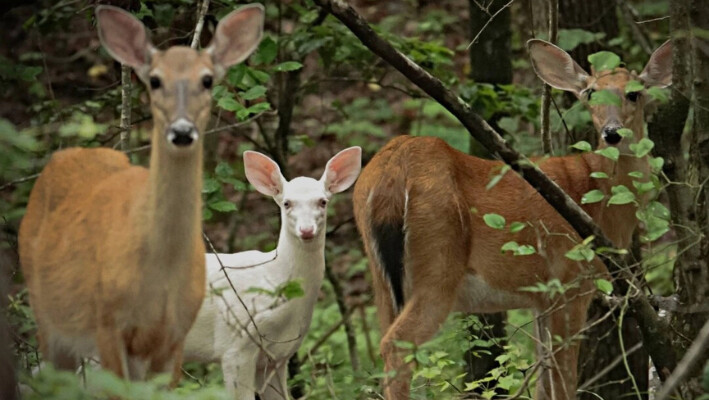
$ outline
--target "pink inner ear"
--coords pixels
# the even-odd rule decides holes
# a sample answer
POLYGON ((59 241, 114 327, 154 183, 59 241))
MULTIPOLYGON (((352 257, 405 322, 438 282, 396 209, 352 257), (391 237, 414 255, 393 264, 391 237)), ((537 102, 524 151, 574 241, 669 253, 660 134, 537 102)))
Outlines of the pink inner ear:
POLYGON ((103 44, 112 56, 122 63, 134 67, 138 67, 146 63, 146 52, 149 44, 146 32, 144 26, 136 19, 128 13, 108 8, 101 8, 98 13, 99 27, 103 44))
POLYGON ((247 179, 262 193, 273 196, 280 192, 280 171, 276 163, 267 157, 261 154, 254 152, 247 152, 244 155, 247 179))

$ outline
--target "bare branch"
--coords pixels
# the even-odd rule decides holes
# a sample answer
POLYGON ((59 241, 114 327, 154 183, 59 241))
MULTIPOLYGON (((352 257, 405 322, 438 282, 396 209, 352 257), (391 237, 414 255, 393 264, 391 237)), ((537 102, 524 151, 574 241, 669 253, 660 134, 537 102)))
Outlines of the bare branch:
POLYGON ((120 128, 120 137, 119 146, 121 150, 125 151, 127 147, 131 124, 131 67, 125 65, 121 65, 121 105, 120 128))
MULTIPOLYGON (((544 154, 552 154, 552 146, 550 126, 551 87, 547 84, 543 83, 541 123, 541 129, 542 145, 544 154)), ((557 40, 558 22, 558 0, 548 0, 549 10, 548 20, 549 28, 549 42, 555 44, 557 40)))
POLYGON ((668 398, 679 384, 683 381, 691 371, 693 366, 699 361, 703 359, 709 345, 709 320, 705 323, 690 347, 672 374, 665 382, 665 384, 660 392, 656 397, 656 400, 664 400, 668 398))
POLYGON ((203 29, 205 16, 209 8, 210 0, 203 0, 200 8, 199 8, 197 21, 194 33, 190 47, 196 49, 199 43, 200 36, 203 29))

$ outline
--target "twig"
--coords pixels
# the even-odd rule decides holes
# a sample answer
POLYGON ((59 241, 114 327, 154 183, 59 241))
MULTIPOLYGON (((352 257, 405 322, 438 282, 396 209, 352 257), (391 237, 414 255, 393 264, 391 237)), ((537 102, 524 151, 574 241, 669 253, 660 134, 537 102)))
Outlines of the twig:
POLYGON ((129 138, 131 123, 131 68, 126 65, 121 65, 121 105, 120 128, 120 137, 119 146, 122 151, 126 150, 129 138))
POLYGON ((707 321, 697 335, 692 344, 683 357, 670 377, 666 380, 664 386, 654 400, 665 400, 686 377, 690 373, 692 368, 697 362, 701 360, 706 352, 709 345, 709 321, 707 321))
POLYGON ((32 180, 40 176, 40 173, 37 173, 11 181, 8 182, 0 186, 0 191, 17 184, 32 180))
POLYGON ((210 0, 203 0, 200 9, 199 7, 198 17, 194 33, 190 47, 196 49, 199 43, 200 36, 203 29, 205 16, 208 10, 209 6, 210 0))
POLYGON ((333 271, 330 267, 326 266, 326 275, 332 286, 340 312, 343 317, 342 321, 344 323, 348 347, 351 363, 353 371, 359 371, 360 364, 357 349, 354 328, 351 322, 350 317, 352 310, 348 307, 346 303, 343 289, 333 271))
MULTIPOLYGON (((543 153, 546 154, 552 154, 553 149, 552 144, 550 126, 551 87, 547 83, 543 83, 541 123, 541 130, 543 153)), ((549 42, 553 44, 557 42, 558 18, 558 0, 548 0, 549 10, 548 20, 549 28, 549 42)))
MULTIPOLYGON (((395 68, 454 115, 480 144, 508 164, 526 180, 574 229, 582 238, 595 237, 590 246, 594 248, 603 247, 615 247, 588 214, 553 181, 528 159, 510 147, 492 127, 470 108, 468 104, 445 87, 443 83, 398 51, 388 42, 381 38, 357 12, 342 0, 313 0, 317 5, 328 11, 350 29, 362 42, 368 48, 395 68)), ((644 295, 631 299, 631 307, 643 333, 643 339, 647 346, 654 362, 664 379, 668 371, 672 371, 676 364, 664 322, 659 318, 644 295)), ((622 264, 616 261, 617 255, 604 253, 601 258, 611 273, 619 274, 632 283, 636 279, 627 272, 617 266, 622 264)), ((624 291, 619 279, 613 282, 620 294, 624 291)))
POLYGON ((466 48, 466 50, 470 48, 473 44, 477 42, 478 39, 482 33, 497 15, 512 4, 514 0, 511 0, 503 6, 493 14, 483 26, 466 48))

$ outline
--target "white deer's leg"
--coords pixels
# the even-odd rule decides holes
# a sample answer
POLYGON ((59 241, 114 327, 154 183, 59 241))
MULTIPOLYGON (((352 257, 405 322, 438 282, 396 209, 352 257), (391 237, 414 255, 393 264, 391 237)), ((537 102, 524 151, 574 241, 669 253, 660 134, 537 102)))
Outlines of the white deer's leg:
POLYGON ((234 399, 241 400, 254 400, 256 389, 256 361, 258 352, 247 348, 233 348, 224 353, 222 360, 222 367, 225 385, 227 390, 234 399))
POLYGON ((290 398, 287 384, 287 359, 281 363, 282 365, 277 366, 273 369, 269 369, 266 373, 265 378, 268 379, 262 394, 260 394, 261 400, 287 400, 290 398))

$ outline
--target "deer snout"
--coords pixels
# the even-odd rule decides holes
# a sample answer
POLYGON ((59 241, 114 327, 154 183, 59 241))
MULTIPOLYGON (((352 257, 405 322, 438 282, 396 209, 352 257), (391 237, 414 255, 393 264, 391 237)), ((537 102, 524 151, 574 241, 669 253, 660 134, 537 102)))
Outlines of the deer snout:
POLYGON ((193 123, 183 118, 181 118, 169 125, 167 132, 167 140, 171 143, 178 147, 187 147, 194 143, 198 139, 199 135, 198 131, 193 123))
POLYGON ((620 142, 622 138, 620 134, 619 135, 617 131, 622 127, 615 125, 612 126, 608 125, 603 128, 602 137, 606 143, 611 144, 609 145, 614 145, 620 142))
POLYGON ((312 226, 309 226, 305 227, 299 227, 298 231, 301 238, 301 239, 308 240, 313 239, 315 235, 315 228, 312 226))

